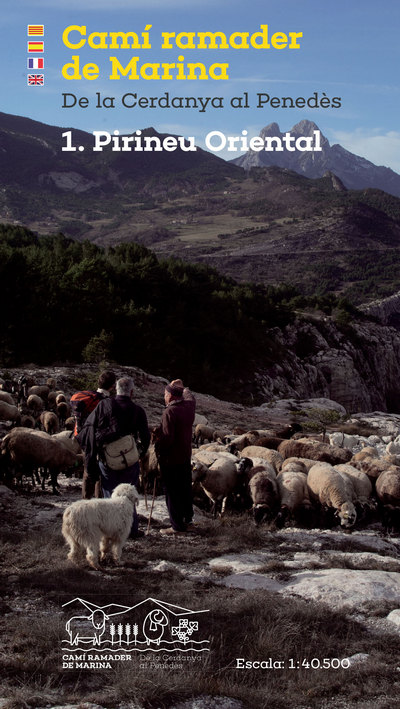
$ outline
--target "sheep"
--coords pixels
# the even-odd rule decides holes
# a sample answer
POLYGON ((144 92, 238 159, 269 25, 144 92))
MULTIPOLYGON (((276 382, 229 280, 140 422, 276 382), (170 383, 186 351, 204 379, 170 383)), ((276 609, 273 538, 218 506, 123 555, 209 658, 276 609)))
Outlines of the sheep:
POLYGON ((313 459, 317 461, 330 463, 332 465, 349 462, 353 454, 350 450, 327 444, 307 438, 302 438, 295 440, 286 440, 278 446, 278 451, 284 458, 297 457, 313 459))
POLYGON ((376 492, 379 500, 383 508, 383 525, 387 533, 392 532, 398 533, 400 530, 400 469, 391 469, 381 473, 376 482, 376 492))
POLYGON ((283 461, 283 458, 278 451, 271 449, 261 447, 261 446, 252 445, 246 447, 241 450, 241 455, 252 459, 254 457, 261 458, 265 461, 267 461, 273 465, 276 471, 278 471, 283 461))
POLYGON ((353 503, 354 493, 354 489, 351 481, 327 463, 321 462, 313 466, 308 473, 307 482, 311 496, 318 501, 323 506, 336 510, 335 514, 339 516, 341 526, 347 528, 354 526, 357 518, 357 514, 353 503))
POLYGON ((376 492, 379 499, 383 504, 389 504, 395 506, 400 507, 400 469, 393 469, 382 472, 378 478, 376 484, 376 492))
POLYGON ((279 528, 283 527, 287 519, 294 517, 303 523, 307 518, 307 514, 311 521, 311 505, 307 483, 307 475, 303 472, 288 469, 279 473, 277 477, 278 486, 281 502, 281 507, 275 521, 276 526, 279 528))
POLYGON ((47 406, 48 408, 53 410, 56 406, 56 401, 57 395, 55 391, 50 391, 47 400, 47 406))
POLYGON ((42 425, 44 431, 51 435, 59 431, 59 422, 57 417, 55 413, 48 411, 43 411, 40 416, 40 422, 42 425))
POLYGON ((241 451, 244 448, 251 445, 255 445, 257 440, 260 438, 260 434, 256 431, 249 431, 244 434, 242 434, 234 438, 229 441, 229 452, 234 453, 241 451))
POLYGON ((253 516, 256 526, 264 521, 271 521, 277 513, 279 506, 279 490, 275 471, 271 465, 266 462, 265 465, 259 465, 252 468, 250 472, 249 489, 252 505, 253 516))
MULTIPOLYGON (((13 429, 10 433, 5 436, 2 442, 1 447, 2 453, 8 455, 9 460, 15 465, 31 469, 37 466, 42 466, 48 468, 50 472, 51 483, 54 494, 58 494, 57 487, 58 486, 57 479, 58 472, 63 469, 78 465, 82 460, 82 456, 71 452, 58 441, 44 432, 37 432, 26 429, 13 429)), ((44 486, 44 479, 42 483, 42 489, 44 486)))
POLYGON ((75 418, 72 416, 70 416, 65 420, 64 425, 65 430, 72 431, 76 430, 75 429, 75 423, 76 425, 75 418))
MULTIPOLYGON (((281 468, 281 472, 288 470, 295 472, 302 472, 307 474, 309 469, 304 461, 305 459, 296 458, 292 457, 294 458, 289 458, 283 461, 281 468)), ((311 465, 309 466, 311 467, 315 465, 315 461, 310 461, 311 465)))
POLYGON ((55 390, 56 386, 56 382, 55 378, 51 377, 49 377, 46 382, 46 386, 48 386, 50 390, 55 390))
POLYGON ((40 396, 35 394, 28 395, 28 398, 26 404, 28 411, 31 411, 34 416, 38 416, 42 412, 45 407, 44 401, 40 396))
POLYGON ((54 392, 56 395, 56 399, 55 397, 56 404, 58 404, 62 402, 66 402, 67 401, 66 397, 64 393, 60 393, 54 392))
POLYGON ((49 387, 45 385, 33 385, 35 386, 31 386, 28 390, 28 397, 31 395, 35 395, 40 397, 41 399, 46 400, 50 391, 49 387))
POLYGON ((206 439, 211 443, 213 441, 213 437, 214 429, 211 427, 204 424, 197 424, 195 427, 193 440, 196 445, 203 444, 206 439))
POLYGON ((373 514, 377 507, 375 499, 372 496, 373 486, 367 475, 350 464, 340 464, 333 467, 343 475, 349 477, 353 486, 354 492, 354 497, 353 501, 357 512, 357 517, 359 521, 362 519, 369 522, 373 521, 373 514))
POLYGON ((220 429, 215 429, 213 433, 213 440, 214 442, 218 442, 222 441, 224 443, 226 442, 226 438, 230 436, 230 432, 226 430, 220 429))
POLYGON ((21 417, 21 427, 29 428, 30 429, 34 429, 36 424, 35 418, 31 416, 26 414, 22 414, 21 417))
POLYGON ((350 462, 353 466, 365 473, 374 485, 376 481, 383 472, 393 469, 400 469, 399 466, 394 465, 392 462, 385 457, 381 458, 366 456, 361 460, 357 459, 357 456, 354 456, 350 462))
POLYGON ((82 453, 82 449, 78 442, 78 441, 73 432, 74 431, 70 431, 65 430, 60 432, 53 434, 52 438, 58 441, 68 449, 72 452, 76 454, 82 453))
POLYGON ((15 405, 15 402, 13 396, 8 392, 0 390, 0 401, 1 401, 5 402, 11 405, 15 405))
POLYGON ((63 427, 65 424, 65 422, 70 415, 70 407, 66 402, 60 401, 56 406, 56 411, 60 422, 60 426, 63 427))
POLYGON ((14 422, 16 426, 19 426, 21 421, 21 414, 17 407, 17 406, 10 404, 5 401, 0 401, 0 421, 9 421, 14 422))
POLYGON ((231 454, 226 451, 217 452, 215 451, 204 449, 195 449, 192 454, 192 461, 194 462, 199 461, 204 463, 207 465, 211 465, 214 461, 220 457, 223 457, 232 460, 237 463, 239 459, 235 455, 231 454))
POLYGON ((329 442, 331 445, 338 446, 343 448, 347 448, 353 451, 357 447, 360 445, 360 437, 358 436, 350 435, 343 432, 334 432, 329 434, 329 442))
MULTIPOLYGON (((229 452, 229 446, 226 446, 221 443, 213 442, 215 443, 208 443, 200 445, 197 450, 204 450, 212 452, 219 453, 229 452)), ((233 455, 232 453, 229 454, 233 455)))
POLYGON ((341 473, 350 477, 358 502, 362 505, 370 505, 373 487, 367 475, 350 464, 340 464, 333 467, 341 473))
POLYGON ((219 457, 209 466, 199 461, 195 461, 192 466, 192 483, 199 482, 204 491, 213 504, 212 512, 215 518, 218 512, 219 503, 221 503, 220 516, 224 514, 228 496, 236 491, 239 492, 241 486, 244 482, 246 473, 252 464, 248 459, 239 459, 236 462, 223 457, 219 457))
POLYGON ((140 465, 140 486, 144 493, 149 492, 153 492, 154 489, 157 494, 162 494, 161 477, 160 468, 156 448, 156 444, 154 440, 155 434, 153 431, 150 445, 144 457, 140 459, 139 463, 140 465))
POLYGON ((257 445, 267 448, 277 450, 279 445, 286 439, 280 437, 274 436, 260 436, 257 440, 257 445))

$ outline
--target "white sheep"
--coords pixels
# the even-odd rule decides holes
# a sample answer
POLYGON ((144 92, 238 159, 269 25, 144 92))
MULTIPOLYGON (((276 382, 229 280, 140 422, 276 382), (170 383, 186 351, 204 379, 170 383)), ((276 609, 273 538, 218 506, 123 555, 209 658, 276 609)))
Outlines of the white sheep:
POLYGON ((224 514, 228 496, 235 492, 240 493, 242 487, 244 487, 246 480, 246 472, 251 466, 251 462, 246 459, 242 459, 230 460, 224 457, 220 456, 209 466, 201 461, 195 461, 192 466, 192 483, 199 483, 213 504, 212 510, 215 518, 218 512, 219 502, 221 505, 220 516, 224 514))
POLYGON ((238 462, 238 457, 226 451, 215 452, 215 451, 199 448, 201 449, 194 449, 192 453, 192 462, 198 461, 202 462, 207 465, 210 465, 216 461, 219 457, 223 457, 227 459, 233 460, 234 462, 238 462))
MULTIPOLYGON (((219 453, 229 452, 229 446, 227 446, 221 443, 215 442, 211 443, 209 443, 203 444, 198 447, 198 450, 203 450, 212 452, 219 453)), ((229 454, 233 455, 232 453, 229 454)))
POLYGON ((310 517, 311 505, 307 483, 307 475, 303 472, 287 469, 278 473, 277 480, 281 503, 281 507, 276 519, 275 523, 278 528, 283 527, 287 519, 291 517, 299 518, 300 521, 305 521, 307 513, 310 517))
POLYGON ((350 464, 340 464, 333 467, 341 473, 349 477, 353 486, 355 494, 355 500, 360 506, 369 508, 374 506, 373 501, 371 498, 373 488, 372 484, 367 475, 350 464))
POLYGON ((315 498, 321 505, 335 510, 340 519, 341 526, 346 527, 353 527, 357 518, 357 514, 353 503, 354 493, 354 489, 351 481, 334 468, 328 463, 321 462, 311 467, 307 477, 307 482, 311 496, 315 498))
POLYGON ((287 470, 302 472, 306 474, 308 473, 309 468, 315 465, 315 461, 309 461, 311 465, 307 466, 304 459, 292 457, 287 459, 283 461, 280 472, 287 470))
POLYGON ((250 445, 242 449, 241 454, 242 456, 250 458, 260 458, 272 464, 277 473, 280 468, 283 462, 283 457, 279 452, 275 450, 262 447, 263 446, 250 445))
POLYGON ((349 449, 352 451, 360 446, 360 437, 358 436, 351 435, 341 432, 334 432, 329 435, 329 444, 340 447, 349 449))

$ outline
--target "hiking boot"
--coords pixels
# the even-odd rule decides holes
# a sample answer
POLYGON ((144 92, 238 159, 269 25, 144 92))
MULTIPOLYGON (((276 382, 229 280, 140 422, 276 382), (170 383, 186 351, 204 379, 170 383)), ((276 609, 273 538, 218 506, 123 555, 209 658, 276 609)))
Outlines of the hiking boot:
POLYGON ((162 535, 170 536, 179 535, 184 535, 185 533, 185 531, 177 530, 171 527, 168 528, 159 530, 162 535))

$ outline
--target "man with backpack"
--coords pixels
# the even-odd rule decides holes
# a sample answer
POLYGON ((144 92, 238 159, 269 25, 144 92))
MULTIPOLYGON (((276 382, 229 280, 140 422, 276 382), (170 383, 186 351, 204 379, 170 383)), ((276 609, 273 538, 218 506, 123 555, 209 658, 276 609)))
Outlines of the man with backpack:
MULTIPOLYGON (((71 398, 71 408, 75 418, 75 426, 74 433, 77 438, 84 425, 87 418, 102 400, 111 396, 115 389, 116 376, 112 370, 105 370, 99 375, 97 392, 87 390, 76 392, 71 398)), ((82 497, 86 499, 102 497, 100 478, 100 471, 98 465, 93 466, 89 472, 85 462, 82 486, 82 497)))
MULTIPOLYGON (((117 394, 115 398, 104 398, 87 418, 81 431, 78 435, 78 440, 85 453, 85 464, 89 477, 96 475, 97 470, 100 469, 103 494, 105 498, 111 497, 113 490, 121 483, 127 483, 137 486, 140 471, 139 458, 143 458, 147 451, 150 441, 150 435, 146 414, 143 408, 132 401, 134 390, 133 380, 128 376, 117 380, 116 389, 117 394)), ((130 537, 144 536, 138 529, 138 518, 135 508, 130 537)))

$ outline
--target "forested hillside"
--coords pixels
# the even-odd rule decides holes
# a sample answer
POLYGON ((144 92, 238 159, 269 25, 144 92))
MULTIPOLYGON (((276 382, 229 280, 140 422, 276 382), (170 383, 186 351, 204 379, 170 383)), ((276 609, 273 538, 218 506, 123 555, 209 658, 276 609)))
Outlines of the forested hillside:
POLYGON ((177 374, 188 379, 200 390, 216 393, 229 390, 234 378, 257 362, 265 362, 276 357, 266 328, 287 324, 293 316, 287 300, 292 294, 290 289, 238 284, 205 266, 192 266, 174 259, 160 260, 145 247, 129 243, 105 249, 86 242, 77 242, 60 235, 40 237, 23 228, 2 225, 0 229, 0 296, 3 308, 0 336, 0 366, 29 362, 42 363, 108 359, 137 365, 150 371, 168 376, 177 374))

